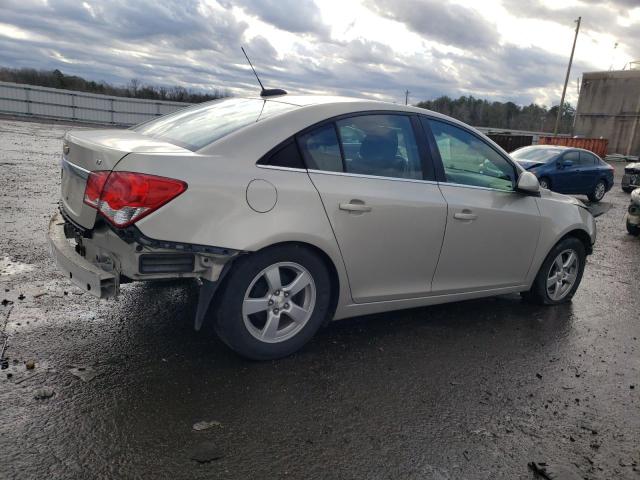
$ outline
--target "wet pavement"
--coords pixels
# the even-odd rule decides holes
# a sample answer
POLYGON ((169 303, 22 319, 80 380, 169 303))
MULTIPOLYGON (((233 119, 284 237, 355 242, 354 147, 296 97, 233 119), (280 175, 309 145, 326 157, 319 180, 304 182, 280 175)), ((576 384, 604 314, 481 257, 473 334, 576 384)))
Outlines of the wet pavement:
MULTIPOLYGON (((109 478, 240 479, 315 478, 428 479, 535 478, 527 464, 533 461, 560 465, 566 478, 640 478, 640 239, 627 235, 623 220, 629 197, 616 186, 605 196, 604 214, 597 218, 599 239, 572 304, 544 308, 523 303, 517 295, 369 316, 332 323, 298 354, 284 360, 262 363, 245 361, 226 349, 208 325, 198 334, 192 328, 197 292, 194 284, 126 284, 118 301, 99 301, 70 286, 55 270, 46 250, 45 230, 58 196, 60 138, 68 126, 2 120, 0 124, 0 295, 0 331, 9 335, 6 352, 7 363, 0 372, 0 478, 109 478)), ((622 166, 617 165, 616 180, 619 185, 622 166)))

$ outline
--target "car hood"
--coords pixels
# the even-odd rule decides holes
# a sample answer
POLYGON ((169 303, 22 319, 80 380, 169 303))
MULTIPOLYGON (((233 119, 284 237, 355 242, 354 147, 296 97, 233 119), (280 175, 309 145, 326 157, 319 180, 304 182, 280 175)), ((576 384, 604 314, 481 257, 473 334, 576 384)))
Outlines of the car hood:
POLYGON ((545 163, 536 161, 528 160, 516 160, 516 162, 526 170, 530 170, 530 169, 543 165, 545 163))

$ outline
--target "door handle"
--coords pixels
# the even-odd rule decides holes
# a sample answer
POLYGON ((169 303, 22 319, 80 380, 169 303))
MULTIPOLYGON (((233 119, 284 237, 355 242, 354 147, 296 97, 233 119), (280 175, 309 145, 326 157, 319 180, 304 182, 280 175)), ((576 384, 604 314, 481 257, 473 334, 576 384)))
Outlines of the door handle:
POLYGON ((353 200, 348 203, 340 203, 338 209, 351 212, 370 212, 373 208, 359 201, 353 200))
POLYGON ((471 212, 471 211, 467 210, 463 210, 462 212, 455 213, 454 216, 455 219, 467 221, 472 221, 478 218, 478 215, 471 212))

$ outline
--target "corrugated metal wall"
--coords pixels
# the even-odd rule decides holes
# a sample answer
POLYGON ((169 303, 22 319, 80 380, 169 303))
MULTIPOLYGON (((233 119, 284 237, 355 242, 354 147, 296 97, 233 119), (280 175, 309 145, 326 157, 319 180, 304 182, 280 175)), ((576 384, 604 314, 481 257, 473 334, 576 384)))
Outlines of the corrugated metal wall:
POLYGON ((533 141, 533 135, 520 135, 498 134, 494 134, 490 133, 486 135, 500 146, 506 151, 510 153, 519 148, 526 146, 532 145, 533 141))
POLYGON ((593 152, 603 158, 607 153, 608 143, 608 139, 588 138, 578 138, 554 137, 548 136, 550 137, 540 137, 539 144, 559 145, 585 149, 593 152))
POLYGON ((0 113, 47 118, 119 125, 133 125, 172 112, 190 105, 186 103, 146 100, 95 94, 5 82, 0 82, 0 113))
POLYGON ((575 134, 591 138, 605 138, 609 140, 607 153, 617 153, 627 155, 640 155, 640 70, 588 72, 583 74, 578 103, 574 130, 575 134))

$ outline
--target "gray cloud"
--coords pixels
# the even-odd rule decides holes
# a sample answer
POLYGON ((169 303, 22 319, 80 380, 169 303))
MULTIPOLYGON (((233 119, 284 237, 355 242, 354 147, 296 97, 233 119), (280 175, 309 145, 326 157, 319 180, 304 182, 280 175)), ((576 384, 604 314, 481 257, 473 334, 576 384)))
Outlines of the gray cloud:
POLYGON ((250 15, 255 16, 279 29, 293 33, 306 34, 314 34, 326 38, 329 34, 329 27, 322 22, 320 10, 313 0, 236 0, 228 3, 229 6, 233 5, 240 6, 250 15))
POLYGON ((367 3, 374 11, 383 16, 406 24, 409 29, 427 38, 446 44, 468 49, 484 48, 496 44, 499 36, 495 26, 485 20, 472 10, 459 5, 443 2, 439 0, 368 0, 367 3))
POLYGON ((620 26, 617 21, 618 16, 627 18, 632 8, 640 7, 640 0, 614 0, 609 2, 600 0, 581 0, 581 4, 558 8, 550 8, 538 0, 531 0, 524 2, 520 0, 503 0, 504 6, 513 13, 525 17, 554 22, 569 26, 579 17, 582 17, 581 26, 581 32, 591 31, 601 33, 609 33, 614 36, 619 44, 624 46, 633 55, 640 58, 640 25, 620 26))
MULTIPOLYGON (((58 68, 66 73, 81 75, 92 80, 123 84, 134 78, 153 85, 179 85, 200 89, 225 88, 235 92, 257 92, 256 82, 239 49, 241 43, 246 46, 265 85, 300 93, 321 91, 356 96, 382 95, 391 100, 404 101, 404 89, 410 89, 412 101, 447 95, 471 94, 492 99, 527 103, 544 91, 556 98, 566 67, 566 51, 555 54, 538 49, 499 44, 494 27, 455 5, 444 5, 437 9, 433 0, 420 1, 419 15, 410 8, 416 0, 398 3, 393 15, 403 17, 415 12, 412 30, 422 25, 423 37, 459 47, 465 52, 454 54, 428 50, 408 55, 396 52, 387 44, 363 38, 349 40, 330 38, 315 4, 292 3, 289 9, 254 0, 241 0, 245 12, 299 36, 292 46, 294 52, 284 55, 264 36, 248 31, 249 26, 235 17, 230 8, 218 8, 197 0, 128 1, 122 0, 86 0, 90 8, 72 0, 50 0, 46 3, 33 0, 0 0, 2 4, 2 23, 13 25, 34 35, 29 40, 0 36, 0 65, 12 67, 58 68), (427 15, 428 19, 422 24, 420 15, 427 15), (474 45, 463 48, 470 41, 474 45)), ((389 0, 377 0, 373 10, 388 17, 389 0)), ((577 63, 574 71, 595 69, 592 65, 577 63)))

